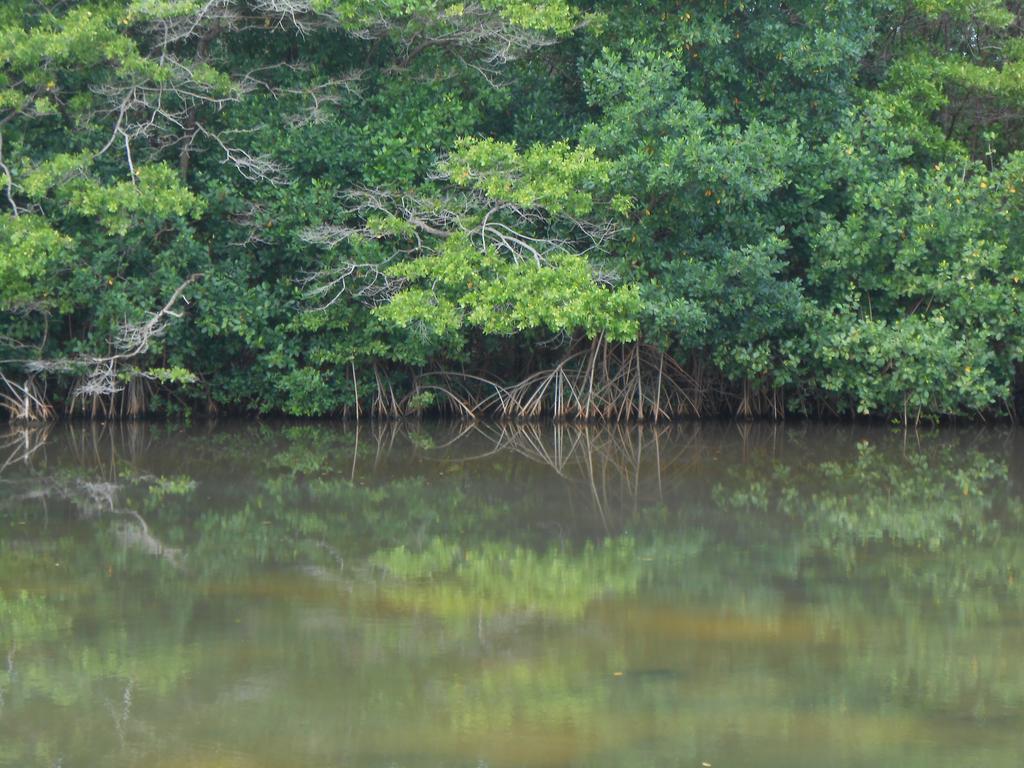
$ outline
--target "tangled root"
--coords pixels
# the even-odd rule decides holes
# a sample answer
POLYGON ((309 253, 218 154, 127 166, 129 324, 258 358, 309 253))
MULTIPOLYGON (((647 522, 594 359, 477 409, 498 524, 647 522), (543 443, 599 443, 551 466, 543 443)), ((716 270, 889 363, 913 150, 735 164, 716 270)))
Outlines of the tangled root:
POLYGON ((22 383, 15 382, 0 373, 0 409, 6 411, 11 421, 21 422, 38 421, 49 421, 56 417, 56 412, 52 405, 48 402, 45 391, 31 376, 22 383))
MULTIPOLYGON (((587 345, 572 351, 555 366, 533 373, 516 383, 504 384, 480 375, 449 371, 420 376, 416 383, 417 391, 432 391, 441 395, 449 411, 455 415, 474 419, 488 416, 500 419, 523 420, 548 416, 558 421, 572 420, 613 422, 660 421, 686 417, 696 418, 720 411, 725 400, 722 388, 697 365, 689 370, 673 357, 655 346, 643 343, 611 343, 599 336, 587 345)), ((762 403, 745 394, 735 408, 738 415, 751 415, 763 404, 777 405, 777 400, 771 399, 762 403)))

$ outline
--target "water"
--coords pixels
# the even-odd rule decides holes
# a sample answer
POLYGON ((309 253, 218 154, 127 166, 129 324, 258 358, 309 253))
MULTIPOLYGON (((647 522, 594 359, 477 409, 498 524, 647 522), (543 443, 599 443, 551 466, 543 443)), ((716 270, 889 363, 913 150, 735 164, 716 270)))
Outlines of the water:
POLYGON ((843 427, 716 425, 621 429, 287 425, 75 426, 0 431, 0 572, 0 766, 227 768, 445 766, 750 767, 956 766, 1019 767, 1024 761, 1024 441, 1011 430, 921 432, 843 427))

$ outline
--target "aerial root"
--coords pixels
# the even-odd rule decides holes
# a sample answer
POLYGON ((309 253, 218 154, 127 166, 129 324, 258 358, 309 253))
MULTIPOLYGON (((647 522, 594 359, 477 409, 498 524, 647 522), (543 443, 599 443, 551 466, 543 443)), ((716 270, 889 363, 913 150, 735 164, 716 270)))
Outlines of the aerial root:
POLYGON ((48 421, 55 418, 56 412, 47 399, 45 389, 30 375, 22 384, 11 380, 0 372, 0 409, 6 411, 11 421, 48 421))
POLYGON ((712 379, 703 366, 696 364, 688 368, 658 347, 643 343, 615 343, 599 337, 583 346, 578 347, 552 367, 537 371, 512 384, 506 384, 482 375, 456 371, 442 371, 420 376, 416 382, 417 391, 434 391, 442 397, 441 407, 456 416, 474 419, 489 417, 505 420, 526 420, 550 417, 557 421, 654 422, 719 413, 727 408, 741 416, 767 415, 777 419, 783 416, 781 393, 746 382, 741 398, 730 397, 721 381, 712 379))

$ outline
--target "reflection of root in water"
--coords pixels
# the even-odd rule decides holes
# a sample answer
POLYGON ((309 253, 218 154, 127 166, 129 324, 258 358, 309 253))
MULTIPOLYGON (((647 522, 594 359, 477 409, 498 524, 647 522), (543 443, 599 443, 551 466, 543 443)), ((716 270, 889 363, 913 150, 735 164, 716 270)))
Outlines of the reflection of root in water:
MULTIPOLYGON (((662 503, 666 491, 663 467, 680 468, 700 460, 703 450, 700 438, 703 428, 698 422, 685 425, 591 425, 571 423, 546 424, 534 423, 512 423, 474 424, 470 430, 476 435, 484 437, 491 445, 490 449, 467 458, 481 459, 508 452, 522 456, 534 463, 548 467, 563 479, 583 486, 598 512, 607 523, 607 515, 626 511, 635 512, 642 505, 662 503)), ((447 446, 455 446, 469 434, 464 432, 447 446)), ((670 483, 680 480, 679 472, 672 472, 670 483)))
POLYGON ((134 462, 144 456, 151 444, 151 431, 147 425, 132 421, 121 421, 107 422, 90 421, 79 423, 69 422, 68 432, 71 447, 79 463, 88 466, 92 465, 109 470, 109 476, 116 474, 117 464, 123 461, 134 462))
MULTIPOLYGON (((782 450, 783 426, 758 423, 591 424, 578 422, 492 422, 462 421, 433 423, 427 430, 421 422, 369 420, 262 433, 260 428, 246 429, 246 439, 256 439, 252 456, 266 455, 268 464, 278 471, 293 447, 297 456, 310 457, 309 447, 317 450, 334 469, 341 468, 351 482, 370 479, 383 470, 392 472, 388 459, 407 456, 411 446, 414 461, 462 462, 512 454, 549 469, 578 488, 602 517, 662 503, 686 477, 718 460, 723 445, 746 461, 753 455, 775 455, 782 450), (258 445, 264 439, 268 450, 261 452, 258 445)), ((53 433, 61 435, 60 448, 71 453, 76 466, 96 469, 94 481, 80 482, 75 492, 87 513, 101 509, 117 514, 116 487, 125 467, 140 467, 165 446, 158 429, 144 423, 123 421, 106 424, 95 422, 13 429, 0 438, 0 449, 8 449, 0 470, 16 463, 48 473, 44 448, 53 433)), ((129 538, 145 549, 151 546, 143 529, 129 538)), ((191 434, 185 439, 207 445, 202 434, 191 434)), ((415 463, 404 462, 415 473, 415 463)))
POLYGON ((46 444, 52 429, 52 422, 49 421, 30 425, 18 425, 13 427, 6 433, 0 436, 0 453, 7 452, 6 457, 0 464, 0 474, 12 464, 19 463, 28 464, 36 452, 43 448, 46 444))

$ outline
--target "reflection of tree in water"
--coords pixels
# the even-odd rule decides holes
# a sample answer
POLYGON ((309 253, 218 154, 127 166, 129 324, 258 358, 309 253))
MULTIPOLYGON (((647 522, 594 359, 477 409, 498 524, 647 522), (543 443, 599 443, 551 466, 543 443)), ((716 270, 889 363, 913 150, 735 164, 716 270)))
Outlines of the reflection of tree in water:
MULTIPOLYGON (((740 522, 755 512, 770 524, 788 523, 782 532, 792 536, 794 521, 821 536, 843 538, 844 526, 853 538, 906 540, 940 532, 934 524, 944 519, 960 524, 1006 510, 1010 500, 1006 432, 931 433, 913 436, 883 430, 700 424, 634 427, 522 424, 402 424, 387 422, 367 425, 296 425, 185 429, 168 425, 126 424, 9 429, 0 439, 0 483, 26 486, 35 495, 62 498, 78 505, 83 515, 124 514, 117 495, 135 500, 129 508, 142 515, 142 498, 163 514, 174 506, 172 497, 198 486, 218 495, 225 480, 235 487, 225 512, 238 511, 260 494, 271 494, 271 504, 298 503, 320 517, 340 509, 350 516, 360 496, 408 496, 412 488, 449 490, 466 509, 454 511, 464 535, 478 518, 494 533, 494 513, 518 516, 530 505, 542 508, 549 521, 574 513, 577 527, 599 537, 616 534, 660 508, 667 521, 708 524, 710 514, 740 522), (185 485, 173 493, 174 477, 185 485), (549 495, 566 505, 544 502, 549 495)), ((423 503, 445 506, 444 494, 427 492, 423 503)), ((438 531, 407 530, 424 542, 438 531)), ((408 513, 414 506, 409 500, 396 506, 408 513)))
MULTIPOLYGON (((145 519, 139 512, 120 501, 128 484, 140 484, 160 488, 161 478, 144 474, 133 475, 128 479, 121 477, 116 470, 120 445, 112 441, 108 441, 109 461, 99 454, 100 441, 79 438, 74 430, 69 430, 76 457, 86 456, 85 445, 92 446, 88 456, 92 461, 80 463, 100 468, 98 472, 57 471, 51 474, 32 474, 9 487, 6 500, 0 507, 22 505, 29 501, 36 502, 46 508, 52 502, 62 502, 74 508, 82 519, 104 518, 116 520, 113 531, 121 544, 176 564, 181 553, 179 549, 165 544, 154 535, 145 519)), ((49 426, 13 429, 1 445, 11 451, 2 466, 5 470, 15 463, 31 464, 37 452, 44 448, 50 430, 49 426)), ((139 455, 138 447, 132 438, 140 434, 139 430, 127 430, 129 438, 125 444, 132 455, 139 455)), ((101 430, 89 430, 94 439, 101 430)))
POLYGON ((684 536, 688 552, 698 539, 718 551, 718 562, 757 563, 788 579, 822 561, 847 570, 870 560, 871 553, 903 548, 931 552, 966 546, 986 547, 1019 535, 1021 504, 1008 478, 1009 432, 975 431, 912 434, 873 429, 690 424, 636 427, 522 424, 377 424, 325 426, 304 424, 188 429, 163 424, 92 425, 9 430, 0 443, 8 452, 0 480, 7 488, 2 505, 28 515, 29 505, 56 505, 79 520, 109 521, 115 541, 147 556, 156 556, 205 578, 241 577, 268 564, 295 565, 370 577, 389 551, 429 561, 432 553, 456 551, 447 569, 467 572, 465 557, 497 542, 509 548, 504 566, 535 551, 538 565, 553 550, 562 562, 582 561, 585 544, 628 535, 636 548, 684 536))
MULTIPOLYGON (((54 426, 46 432, 6 432, 0 515, 0 650, 12 650, 19 682, 0 685, 10 722, 38 736, 52 764, 71 748, 26 714, 32 696, 91 713, 82 722, 109 736, 109 751, 160 745, 159 708, 137 709, 147 692, 188 690, 205 676, 233 681, 202 713, 223 710, 258 684, 286 686, 304 670, 337 665, 342 638, 347 676, 385 686, 386 696, 360 702, 352 718, 408 720, 409 749, 440 727, 419 714, 426 694, 444 714, 438 754, 478 732, 481 708, 507 719, 528 711, 544 714, 531 728, 566 719, 595 725, 585 735, 597 743, 630 743, 614 709, 623 696, 666 711, 689 689, 713 700, 747 730, 766 729, 763 712, 750 703, 752 681, 762 696, 791 680, 815 681, 802 694, 819 706, 874 712, 882 700, 951 720, 1013 715, 1024 702, 1024 678, 1012 661, 1005 621, 1024 614, 1021 504, 1009 478, 1010 437, 1000 432, 939 432, 913 436, 876 430, 690 424, 629 429, 526 425, 288 425, 182 431, 166 425, 54 426), (264 679, 254 679, 233 645, 251 636, 274 663, 264 679), (594 667, 626 671, 616 689, 592 691, 594 667), (543 626, 544 652, 520 649, 517 637, 543 626), (232 642, 227 628, 210 621, 233 610, 242 623, 232 642), (433 672, 462 659, 460 685, 433 672), (386 677, 398 653, 408 675, 386 677), (750 665, 752 678, 736 672, 736 658, 750 665)), ((294 712, 232 725, 255 741, 265 732, 328 732, 333 693, 291 695, 294 712)), ((717 727, 710 717, 694 720, 694 734, 717 727)), ((365 729, 354 737, 363 748, 376 737, 365 729)), ((865 715, 864 733, 882 723, 865 715)))
POLYGON ((19 463, 25 464, 29 463, 35 453, 46 445, 52 426, 52 422, 45 422, 40 424, 31 426, 11 429, 0 436, 0 477, 11 465, 19 463))
POLYGON ((511 452, 539 465, 549 467, 560 478, 583 489, 604 523, 624 512, 636 513, 641 505, 661 502, 664 489, 661 469, 664 463, 675 467, 687 461, 687 454, 698 442, 699 426, 693 424, 682 439, 664 440, 671 433, 677 438, 682 434, 678 428, 654 425, 592 427, 560 423, 552 425, 531 422, 522 424, 473 424, 472 429, 484 437, 491 446, 480 458, 511 452), (643 482, 652 471, 657 484, 651 489, 643 482), (662 457, 662 442, 668 442, 669 454, 662 457))

